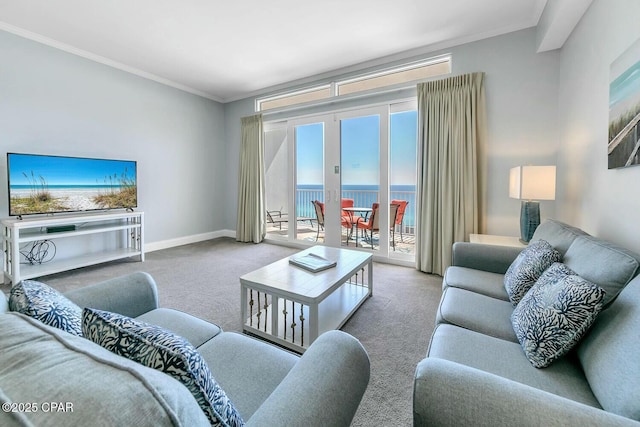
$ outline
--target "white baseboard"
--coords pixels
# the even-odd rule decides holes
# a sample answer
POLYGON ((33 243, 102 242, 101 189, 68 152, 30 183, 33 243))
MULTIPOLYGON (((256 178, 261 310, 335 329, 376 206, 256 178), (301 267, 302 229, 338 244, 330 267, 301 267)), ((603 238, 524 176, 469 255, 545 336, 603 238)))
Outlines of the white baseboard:
POLYGON ((236 234, 234 230, 220 230, 213 232, 205 233, 166 240, 157 242, 147 243, 144 245, 145 253, 146 253, 169 248, 213 239, 221 237, 228 237, 235 238, 236 234))
MULTIPOLYGON (((225 229, 213 232, 205 233, 145 244, 145 253, 184 245, 213 239, 223 237, 229 237, 235 239, 237 231, 225 229)), ((393 259, 379 257, 374 254, 374 261, 408 267, 415 268, 415 261, 395 258, 393 259)), ((304 249, 310 245, 297 242, 291 242, 283 240, 265 238, 265 242, 283 246, 304 249)))

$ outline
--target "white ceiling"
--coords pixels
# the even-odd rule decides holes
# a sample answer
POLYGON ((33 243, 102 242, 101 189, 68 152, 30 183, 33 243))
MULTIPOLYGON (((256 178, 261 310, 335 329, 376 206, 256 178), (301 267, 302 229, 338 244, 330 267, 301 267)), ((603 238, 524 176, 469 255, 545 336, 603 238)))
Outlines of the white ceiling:
POLYGON ((194 93, 223 102, 244 98, 267 88, 345 68, 355 68, 380 58, 426 52, 534 26, 538 23, 547 0, 326 0, 322 1, 288 0, 238 0, 234 1, 190 0, 0 0, 0 29, 7 31, 194 93))

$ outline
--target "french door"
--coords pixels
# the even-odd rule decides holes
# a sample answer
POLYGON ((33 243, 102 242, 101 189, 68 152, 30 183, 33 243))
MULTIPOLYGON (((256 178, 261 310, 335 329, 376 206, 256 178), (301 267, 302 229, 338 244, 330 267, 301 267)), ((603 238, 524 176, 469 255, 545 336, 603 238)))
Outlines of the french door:
POLYGON ((343 245, 368 248, 383 256, 388 255, 389 229, 383 225, 389 223, 388 173, 384 165, 388 165, 388 110, 384 106, 344 113, 338 116, 336 122, 339 126, 339 136, 341 173, 340 180, 340 211, 341 227, 344 231, 343 245))
MULTIPOLYGON (((373 251, 377 256, 388 257, 391 252, 396 255, 392 237, 394 226, 390 217, 390 138, 390 121, 393 122, 393 112, 389 104, 367 108, 299 118, 276 123, 265 123, 266 198, 267 210, 278 216, 278 212, 288 213, 286 227, 275 220, 268 224, 268 237, 306 244, 323 244, 335 247, 346 247, 373 251)), ((415 158, 408 168, 415 168, 415 158)))

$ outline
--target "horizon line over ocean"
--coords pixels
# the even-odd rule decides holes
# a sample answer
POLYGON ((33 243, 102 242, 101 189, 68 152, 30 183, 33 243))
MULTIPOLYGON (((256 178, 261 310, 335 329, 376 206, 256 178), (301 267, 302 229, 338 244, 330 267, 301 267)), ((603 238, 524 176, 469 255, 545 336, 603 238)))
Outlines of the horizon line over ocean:
MULTIPOLYGON (((129 187, 129 185, 111 184, 89 184, 85 185, 79 184, 46 184, 45 188, 50 190, 61 189, 95 189, 129 187)), ((41 186, 37 185, 36 186, 29 184, 13 184, 8 188, 18 190, 41 189, 41 186)))
MULTIPOLYGON (((358 184, 352 185, 343 185, 341 189, 349 191, 359 190, 372 191, 379 190, 380 185, 362 185, 358 184)), ((403 191, 416 191, 416 185, 409 185, 402 184, 398 185, 390 185, 390 190, 398 192, 403 191)), ((300 190, 317 190, 323 188, 323 184, 298 184, 296 188, 300 190)))

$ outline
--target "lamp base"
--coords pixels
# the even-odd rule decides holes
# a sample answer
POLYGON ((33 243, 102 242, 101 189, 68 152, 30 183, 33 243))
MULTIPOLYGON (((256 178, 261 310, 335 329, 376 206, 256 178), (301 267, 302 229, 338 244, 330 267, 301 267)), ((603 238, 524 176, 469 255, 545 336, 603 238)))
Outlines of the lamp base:
POLYGON ((521 236, 520 241, 524 243, 528 243, 532 237, 536 229, 540 223, 540 215, 539 202, 533 201, 522 201, 521 206, 520 224, 521 236))

